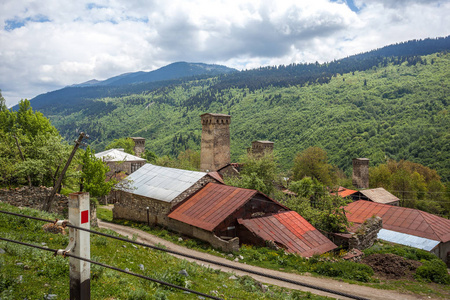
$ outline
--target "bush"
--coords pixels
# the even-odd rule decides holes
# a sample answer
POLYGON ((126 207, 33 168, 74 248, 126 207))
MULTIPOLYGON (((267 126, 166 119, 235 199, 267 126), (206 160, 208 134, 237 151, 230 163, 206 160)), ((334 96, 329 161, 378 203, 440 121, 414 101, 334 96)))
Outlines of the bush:
POLYGON ((346 261, 344 262, 325 262, 315 265, 314 272, 321 275, 333 277, 339 277, 363 282, 367 282, 371 281, 371 277, 374 273, 373 269, 369 266, 353 262, 346 261))
POLYGON ((433 282, 443 284, 450 284, 450 275, 448 274, 446 266, 444 262, 438 259, 436 259, 429 261, 425 261, 422 266, 418 267, 416 271, 415 278, 424 280, 429 282, 433 282))

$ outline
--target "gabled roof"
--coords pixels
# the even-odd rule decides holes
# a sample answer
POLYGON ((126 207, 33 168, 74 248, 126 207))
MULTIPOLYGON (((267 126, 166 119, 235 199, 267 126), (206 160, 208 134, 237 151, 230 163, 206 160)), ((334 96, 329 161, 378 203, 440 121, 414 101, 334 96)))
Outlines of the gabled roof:
POLYGON ((344 208, 347 212, 347 217, 350 222, 359 223, 359 224, 363 223, 366 219, 376 215, 382 218, 383 224, 383 229, 399 232, 437 241, 445 242, 450 241, 450 220, 425 212, 415 209, 400 207, 360 200, 349 204, 344 208))
MULTIPOLYGON (((359 191, 349 189, 341 186, 339 186, 337 193, 337 195, 344 198, 349 196, 353 194, 358 192, 359 191)), ((333 192, 332 195, 335 195, 335 192, 333 192)))
POLYGON ((297 253, 303 256, 308 257, 316 253, 321 254, 336 248, 337 246, 333 243, 296 212, 292 211, 285 211, 272 215, 249 219, 238 219, 239 223, 243 225, 249 230, 266 241, 269 240, 282 245, 286 248, 288 252, 297 253))
POLYGON ((146 164, 127 177, 127 180, 132 180, 126 191, 134 194, 162 201, 166 202, 170 202, 202 178, 208 174, 206 173, 158 166, 150 164, 146 164))
MULTIPOLYGON (((213 183, 209 183, 191 197, 184 202, 180 203, 168 216, 168 217, 188 224, 208 231, 212 231, 222 222, 234 212, 240 208, 256 194, 264 195, 259 192, 254 190, 240 188, 213 183)), ((267 200, 278 204, 278 203, 267 197, 267 200)), ((280 204, 280 209, 284 207, 280 204)))
POLYGON ((225 181, 224 183, 222 176, 216 171, 212 171, 214 172, 210 172, 207 174, 219 182, 225 184, 225 181))
POLYGON ((386 190, 381 187, 379 188, 360 190, 360 193, 367 197, 370 200, 374 202, 387 204, 389 203, 398 202, 399 198, 390 193, 386 190))
POLYGON ((102 159, 104 161, 113 161, 117 162, 126 161, 134 161, 145 162, 146 160, 137 156, 132 155, 121 150, 117 149, 110 149, 105 151, 101 152, 95 154, 95 157, 98 158, 102 159))

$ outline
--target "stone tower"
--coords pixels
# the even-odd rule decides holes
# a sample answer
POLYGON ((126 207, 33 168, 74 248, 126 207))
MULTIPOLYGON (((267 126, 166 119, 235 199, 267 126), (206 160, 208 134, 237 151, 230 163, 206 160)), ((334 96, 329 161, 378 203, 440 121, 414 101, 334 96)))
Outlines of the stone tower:
POLYGON ((222 167, 230 163, 230 132, 229 128, 231 120, 231 116, 223 114, 218 114, 206 113, 201 115, 202 130, 201 147, 201 162, 200 169, 203 171, 216 171, 222 167))
POLYGON ((273 153, 274 143, 270 141, 253 141, 252 144, 251 148, 248 149, 249 152, 250 150, 252 154, 256 156, 261 156, 261 157, 266 153, 273 153))
POLYGON ((369 159, 365 158, 356 158, 352 160, 353 166, 352 183, 355 187, 360 188, 369 188, 369 159))
POLYGON ((139 137, 132 137, 130 138, 134 141, 135 147, 134 145, 133 151, 134 151, 136 156, 141 157, 143 156, 141 156, 145 151, 145 138, 139 137))

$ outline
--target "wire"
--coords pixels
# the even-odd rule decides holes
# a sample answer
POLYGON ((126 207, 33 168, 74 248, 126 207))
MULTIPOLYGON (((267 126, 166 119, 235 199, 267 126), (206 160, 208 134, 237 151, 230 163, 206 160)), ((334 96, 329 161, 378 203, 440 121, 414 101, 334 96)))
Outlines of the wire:
MULTIPOLYGON (((69 224, 65 226, 96 234, 141 246, 169 253, 176 255, 193 259, 209 263, 215 265, 221 266, 249 273, 264 277, 305 287, 349 298, 359 300, 369 300, 365 298, 321 287, 298 281, 285 278, 240 267, 225 263, 223 263, 204 258, 198 257, 191 255, 182 253, 177 251, 166 249, 127 239, 87 229, 69 224)), ((13 213, 7 212, 0 210, 0 213, 4 213, 26 218, 29 216, 13 213)), ((54 221, 31 217, 38 220, 53 223, 54 221)))
MULTIPOLYGON (((174 288, 189 292, 195 294, 212 299, 221 300, 224 299, 220 298, 199 292, 179 286, 149 277, 132 272, 101 263, 86 258, 80 257, 70 253, 66 253, 65 256, 71 257, 94 264, 107 268, 131 275, 137 277, 147 280, 151 281, 174 288)), ((19 244, 35 248, 52 252, 56 255, 57 250, 43 247, 35 245, 0 237, 0 239, 5 241, 19 244)))

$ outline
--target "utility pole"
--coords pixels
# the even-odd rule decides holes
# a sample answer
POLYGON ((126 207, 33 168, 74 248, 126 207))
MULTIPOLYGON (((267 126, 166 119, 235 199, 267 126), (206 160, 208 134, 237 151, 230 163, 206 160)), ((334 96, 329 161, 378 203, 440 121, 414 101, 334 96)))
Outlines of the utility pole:
POLYGON ((43 210, 49 212, 52 204, 52 202, 54 197, 61 184, 63 178, 74 156, 84 137, 89 138, 89 136, 83 132, 81 132, 78 138, 75 142, 75 145, 70 155, 68 160, 61 173, 50 194, 44 203, 43 207, 42 208, 43 210))

